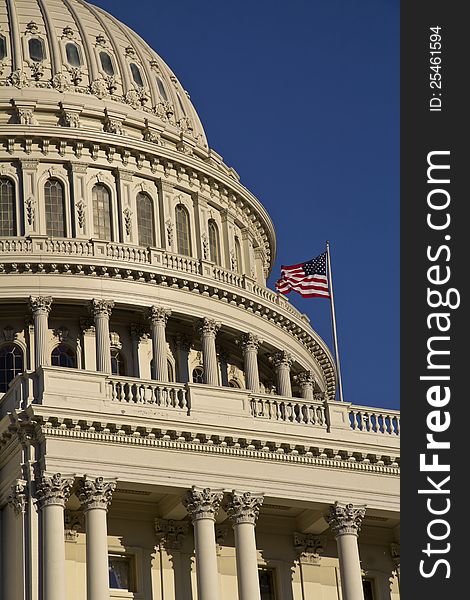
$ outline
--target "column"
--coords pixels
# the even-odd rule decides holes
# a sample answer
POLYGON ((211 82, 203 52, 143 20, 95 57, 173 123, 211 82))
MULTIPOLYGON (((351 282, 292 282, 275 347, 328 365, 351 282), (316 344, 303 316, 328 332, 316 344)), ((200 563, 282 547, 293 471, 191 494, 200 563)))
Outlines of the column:
POLYGON ((285 351, 279 351, 270 357, 270 358, 275 370, 277 378, 277 389, 278 395, 286 397, 291 397, 292 393, 290 375, 290 368, 293 361, 291 355, 285 351))
POLYGON ((177 379, 180 383, 187 383, 190 381, 189 366, 189 353, 191 349, 192 343, 190 339, 183 335, 177 335, 176 339, 178 368, 177 379))
POLYGON ((194 529, 198 600, 220 600, 219 579, 217 561, 215 531, 215 518, 223 498, 222 490, 200 489, 193 486, 183 498, 183 503, 189 513, 194 529))
POLYGON ((336 502, 329 509, 329 513, 325 515, 325 519, 329 525, 334 535, 337 542, 343 600, 364 600, 361 570, 357 539, 365 513, 366 507, 362 505, 345 504, 336 502))
POLYGON ((166 332, 166 326, 168 319, 171 314, 171 310, 161 307, 153 306, 149 309, 148 316, 150 323, 152 341, 153 363, 153 378, 158 381, 167 383, 168 379, 167 353, 166 332))
POLYGON ((67 597, 64 534, 64 509, 71 492, 74 480, 70 478, 63 477, 59 472, 51 476, 43 475, 36 481, 36 495, 38 507, 42 516, 42 550, 43 554, 42 567, 43 600, 63 600, 67 597))
POLYGON ((204 377, 204 383, 214 386, 219 386, 218 373, 218 367, 215 341, 217 331, 221 328, 221 323, 209 318, 205 318, 200 320, 198 327, 201 340, 203 357, 204 377))
POLYGON ((302 398, 313 401, 314 397, 314 393, 315 377, 314 372, 309 370, 301 372, 297 376, 297 380, 299 384, 302 398))
POLYGON ((96 350, 96 363, 97 371, 111 374, 111 356, 110 337, 109 324, 110 316, 115 303, 111 300, 93 299, 90 309, 95 322, 96 350))
POLYGON ((27 488, 26 481, 18 480, 12 486, 8 498, 8 502, 0 513, 2 520, 2 536, 1 569, 2 575, 0 583, 1 598, 16 600, 24 597, 25 578, 24 525, 24 515, 26 506, 27 488))
POLYGON ((251 333, 244 333, 241 338, 241 344, 244 360, 245 384, 247 389, 251 390, 255 393, 259 393, 259 382, 258 359, 258 350, 259 346, 262 342, 257 336, 251 333))
POLYGON ((116 486, 115 480, 106 480, 101 477, 93 479, 86 477, 80 481, 78 495, 85 517, 86 541, 87 600, 109 600, 108 550, 107 539, 107 511, 112 499, 112 494, 116 486))
POLYGON ((35 349, 34 353, 35 359, 35 368, 42 366, 47 366, 50 364, 49 341, 48 318, 51 309, 52 297, 33 297, 31 296, 29 300, 29 307, 32 313, 34 322, 34 337, 35 349))
POLYGON ((216 351, 218 355, 219 368, 220 378, 220 385, 224 387, 229 387, 229 377, 228 368, 229 354, 225 350, 216 347, 216 351))
POLYGON ((253 495, 249 492, 241 493, 234 491, 229 496, 228 503, 225 509, 233 524, 235 539, 239 600, 260 600, 260 594, 255 533, 255 526, 263 500, 263 495, 253 495))

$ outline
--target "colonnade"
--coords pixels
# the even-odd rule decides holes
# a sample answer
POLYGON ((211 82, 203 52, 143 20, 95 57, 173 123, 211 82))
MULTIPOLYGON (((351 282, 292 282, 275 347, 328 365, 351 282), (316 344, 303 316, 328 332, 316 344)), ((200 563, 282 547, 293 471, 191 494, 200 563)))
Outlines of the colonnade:
MULTIPOLYGON (((37 477, 33 489, 42 522, 39 541, 42 547, 42 600, 62 600, 67 596, 64 530, 64 512, 67 501, 74 489, 85 515, 87 600, 109 600, 107 514, 116 485, 116 480, 85 476, 77 481, 72 477, 57 473, 52 475, 42 474, 37 477)), ((238 600, 260 600, 257 550, 255 528, 263 501, 263 495, 237 491, 226 493, 221 489, 213 489, 194 486, 182 496, 182 502, 187 511, 194 530, 195 558, 198 599, 203 600, 220 600, 220 594, 215 523, 219 512, 223 508, 234 531, 238 590, 238 600)), ((366 510, 365 506, 335 502, 324 516, 337 543, 343 600, 364 600, 358 546, 358 536, 366 510)), ((13 536, 15 519, 20 519, 25 509, 25 499, 28 492, 24 485, 14 484, 10 495, 5 534, 13 536)), ((5 572, 4 593, 16 594, 16 568, 11 573, 5 572)), ((171 521, 171 529, 176 531, 181 523, 180 531, 186 531, 185 521, 171 521)))
MULTIPOLYGON (((112 369, 111 360, 110 319, 114 306, 113 300, 93 299, 89 306, 95 330, 96 354, 96 367, 98 371, 111 374, 112 369)), ((153 363, 153 378, 163 383, 168 381, 166 334, 166 326, 172 310, 153 305, 146 313, 151 332, 153 363)), ((204 383, 213 386, 219 386, 219 367, 217 358, 216 337, 222 324, 210 318, 203 318, 198 321, 195 328, 201 343, 204 374, 204 383)), ((35 366, 49 366, 50 360, 48 337, 48 318, 52 305, 52 297, 31 297, 29 303, 34 325, 35 366)), ((259 394, 258 350, 263 341, 255 334, 248 332, 241 335, 239 342, 243 356, 246 387, 254 392, 259 394)), ((278 395, 285 397, 292 397, 291 373, 292 357, 287 351, 278 351, 271 355, 269 359, 276 374, 278 395)), ((315 377, 313 371, 305 371, 294 376, 299 385, 302 397, 308 400, 313 400, 315 377)), ((178 366, 181 377, 186 377, 185 381, 189 381, 189 372, 187 362, 187 354, 191 344, 180 335, 177 340, 179 351, 178 366), (181 356, 186 353, 186 364, 181 356)))

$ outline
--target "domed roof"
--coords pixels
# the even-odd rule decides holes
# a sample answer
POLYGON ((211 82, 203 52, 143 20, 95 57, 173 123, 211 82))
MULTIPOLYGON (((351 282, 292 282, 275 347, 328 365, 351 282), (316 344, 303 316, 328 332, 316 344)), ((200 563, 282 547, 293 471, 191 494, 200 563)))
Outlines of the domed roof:
POLYGON ((65 107, 70 103, 85 111, 105 105, 111 116, 114 108, 122 118, 147 122, 148 127, 154 125, 190 136, 203 148, 207 143, 202 125, 188 95, 172 71, 154 50, 133 31, 105 11, 82 0, 0 0, 0 103, 30 101, 44 105, 62 103, 65 107))

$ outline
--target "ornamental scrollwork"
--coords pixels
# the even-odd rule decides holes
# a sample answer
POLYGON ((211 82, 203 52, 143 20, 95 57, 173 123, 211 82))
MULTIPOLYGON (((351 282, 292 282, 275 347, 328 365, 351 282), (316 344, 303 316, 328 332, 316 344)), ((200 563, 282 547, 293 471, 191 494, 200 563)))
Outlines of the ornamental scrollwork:
POLYGON ((262 344, 262 340, 256 335, 252 333, 248 332, 243 334, 239 340, 239 343, 242 349, 243 355, 247 352, 252 351, 257 352, 260 344, 262 344))
POLYGON ((321 536, 310 533, 306 533, 294 532, 294 547, 298 555, 300 563, 312 564, 316 565, 320 564, 320 554, 324 552, 326 545, 326 536, 321 536))
POLYGON ((286 368, 290 369, 293 361, 292 355, 286 351, 279 351, 270 356, 269 360, 273 365, 276 369, 281 368, 286 368))
POLYGON ((209 336, 215 336, 217 332, 221 327, 221 323, 213 319, 205 317, 207 318, 200 319, 197 324, 197 329, 199 333, 202 337, 209 336))
POLYGON ((200 519, 211 519, 215 521, 215 517, 218 512, 223 499, 223 492, 219 490, 214 491, 209 488, 199 489, 194 486, 187 492, 182 501, 190 516, 193 522, 200 519))
POLYGON ((51 476, 43 475, 36 480, 36 498, 39 510, 51 505, 58 505, 64 507, 71 493, 74 481, 73 477, 67 478, 58 473, 51 476))
POLYGON ((308 370, 298 373, 295 378, 301 388, 308 387, 314 387, 316 381, 314 371, 308 370))
POLYGON ((92 509, 100 509, 107 510, 111 502, 113 493, 116 487, 116 480, 106 480, 102 477, 91 479, 86 476, 79 482, 78 498, 85 512, 92 509))
POLYGON ((39 296, 37 297, 32 297, 32 295, 29 299, 29 307, 33 315, 46 314, 47 316, 50 312, 53 299, 50 296, 46 297, 39 296))
POLYGON ((325 516, 325 518, 335 536, 348 534, 352 534, 357 536, 361 528, 362 523, 366 510, 366 506, 362 505, 344 504, 337 501, 335 504, 329 507, 329 511, 325 516))
POLYGON ((97 299, 93 299, 90 306, 90 311, 93 317, 101 316, 105 316, 110 317, 114 306, 114 300, 97 299))
POLYGON ((16 515, 20 515, 24 513, 26 505, 27 491, 27 482, 19 479, 12 485, 10 493, 7 499, 8 504, 14 509, 16 515))
POLYGON ((248 492, 241 493, 234 491, 229 494, 228 501, 225 509, 229 517, 232 521, 234 525, 245 523, 255 524, 259 515, 259 512, 264 500, 263 495, 259 494, 252 494, 248 492))
POLYGON ((187 535, 189 523, 186 521, 166 520, 157 518, 155 521, 155 532, 158 546, 159 546, 168 550, 180 550, 185 537, 187 535))
POLYGON ((153 306, 149 308, 149 309, 147 314, 148 318, 152 324, 161 324, 166 325, 168 319, 171 315, 172 310, 162 307, 157 306, 153 306))

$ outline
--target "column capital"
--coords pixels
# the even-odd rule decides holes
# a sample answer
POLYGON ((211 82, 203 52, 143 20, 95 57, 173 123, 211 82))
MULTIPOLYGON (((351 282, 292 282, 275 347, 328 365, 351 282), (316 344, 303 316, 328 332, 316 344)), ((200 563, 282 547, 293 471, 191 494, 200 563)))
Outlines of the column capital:
POLYGON ((110 317, 114 306, 114 300, 97 299, 93 298, 89 307, 91 313, 93 317, 104 316, 110 317))
POLYGON ((29 308, 34 316, 42 314, 49 315, 53 299, 49 296, 38 296, 36 297, 30 296, 29 301, 29 308))
POLYGON ((223 497, 223 490, 212 490, 208 488, 201 489, 194 486, 189 490, 188 490, 182 501, 189 514, 191 519, 193 522, 201 519, 211 519, 215 521, 216 514, 218 513, 223 497))
POLYGON ((157 518, 155 520, 155 532, 158 545, 168 550, 180 550, 183 541, 188 532, 189 523, 186 521, 168 520, 157 518))
POLYGON ((301 388, 307 386, 313 388, 315 384, 316 380, 314 371, 310 370, 306 370, 299 373, 295 375, 295 379, 298 383, 301 388))
POLYGON ((320 564, 320 555, 324 550, 326 546, 326 536, 322 535, 316 535, 312 533, 308 533, 294 532, 294 546, 299 558, 299 562, 307 564, 320 564))
POLYGON ((252 494, 249 492, 238 492, 234 490, 228 496, 228 501, 225 509, 229 517, 232 521, 234 525, 245 523, 255 524, 259 515, 259 511, 263 503, 264 498, 262 494, 252 494))
POLYGON ((258 336, 250 332, 242 334, 238 341, 241 347, 243 354, 244 354, 248 351, 256 351, 257 353, 259 346, 264 342, 258 336))
POLYGON ((116 487, 116 481, 107 479, 106 481, 103 477, 98 477, 94 479, 90 478, 85 475, 85 476, 79 483, 78 497, 85 512, 91 509, 98 509, 107 510, 111 502, 113 493, 116 487))
POLYGON ((52 505, 58 505, 64 507, 71 493, 74 481, 74 477, 63 477, 59 472, 50 476, 42 474, 39 479, 36 480, 36 498, 39 509, 52 505))
POLYGON ((192 345, 192 340, 188 337, 182 334, 177 334, 175 338, 175 341, 177 348, 188 353, 191 349, 192 345))
POLYGON ((394 542, 390 544, 390 552, 391 558, 397 570, 401 569, 400 568, 400 544, 395 542, 394 542))
POLYGON ((149 336, 148 326, 138 323, 131 323, 130 329, 131 337, 134 340, 140 341, 148 338, 149 336))
POLYGON ((279 351, 269 356, 269 360, 273 365, 276 369, 282 367, 286 367, 290 369, 293 361, 292 355, 286 351, 279 351))
POLYGON ((7 499, 8 505, 14 509, 16 515, 20 515, 24 513, 26 504, 27 490, 27 482, 18 478, 11 487, 10 493, 7 499))
POLYGON ((163 323, 165 326, 169 318, 173 312, 171 310, 166 308, 154 305, 149 308, 147 312, 147 317, 152 324, 163 323))
POLYGON ((209 318, 202 318, 197 323, 197 330, 201 336, 214 335, 214 337, 221 326, 221 323, 213 319, 209 318))
POLYGON ((330 506, 328 514, 325 515, 325 519, 329 525, 335 537, 348 534, 352 534, 357 536, 361 528, 362 523, 366 510, 366 505, 357 505, 341 503, 336 500, 335 504, 330 506))

